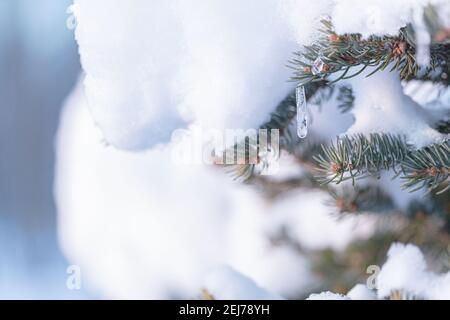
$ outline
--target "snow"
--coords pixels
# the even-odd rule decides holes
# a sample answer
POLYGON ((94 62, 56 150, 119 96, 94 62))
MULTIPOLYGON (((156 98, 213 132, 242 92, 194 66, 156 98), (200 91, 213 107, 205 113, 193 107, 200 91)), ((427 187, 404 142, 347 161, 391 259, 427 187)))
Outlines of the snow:
MULTIPOLYGON (((311 135, 318 139, 326 142, 334 140, 339 135, 348 130, 349 127, 353 124, 354 120, 352 114, 348 112, 342 113, 340 109, 336 107, 338 90, 335 90, 332 97, 327 101, 322 102, 321 107, 313 103, 309 103, 310 117, 310 125, 311 135)), ((316 95, 320 95, 319 91, 316 95)), ((314 101, 314 97, 310 100, 314 101)))
POLYGON ((331 8, 333 8, 333 0, 323 0, 311 2, 312 1, 290 0, 278 1, 281 3, 280 7, 280 11, 282 15, 282 19, 287 21, 291 32, 286 35, 292 37, 298 44, 302 45, 311 44, 318 35, 317 26, 320 25, 320 20, 331 13, 331 8))
POLYGON ((409 95, 413 100, 419 104, 430 113, 436 122, 446 117, 448 112, 450 108, 450 90, 445 86, 441 84, 437 84, 430 81, 413 81, 415 80, 404 83, 404 90, 405 94, 409 95))
POLYGON ((222 266, 217 268, 209 273, 208 274, 205 280, 205 288, 209 294, 210 294, 217 300, 250 300, 254 299, 259 300, 282 300, 280 296, 270 293, 258 286, 254 281, 247 277, 226 266, 222 266))
MULTIPOLYGON (((397 34, 399 28, 412 21, 429 1, 425 0, 364 1, 348 0, 306 2, 302 1, 285 0, 276 4, 271 0, 229 3, 220 0, 208 1, 195 1, 196 10, 192 10, 193 1, 152 1, 134 0, 126 3, 119 0, 101 0, 94 2, 86 0, 75 0, 74 9, 78 24, 76 35, 86 76, 85 85, 91 113, 108 142, 119 148, 136 150, 147 149, 162 143, 168 143, 174 130, 196 123, 207 129, 256 128, 267 119, 268 115, 293 87, 287 83, 291 71, 284 65, 298 45, 310 43, 314 39, 321 15, 331 14, 338 33, 359 32, 366 34, 397 34)), ((354 114, 357 120, 349 132, 388 131, 396 127, 391 122, 400 122, 399 133, 411 132, 408 124, 412 121, 416 134, 410 140, 418 146, 442 140, 442 136, 423 123, 424 112, 402 93, 397 76, 386 72, 367 79, 360 76, 352 82, 357 96, 357 107, 354 114)))
POLYGON ((377 276, 377 291, 371 290, 365 285, 358 284, 348 292, 346 296, 328 292, 324 292, 310 295, 309 300, 366 300, 385 299, 389 297, 392 292, 399 291, 404 293, 417 299, 442 300, 446 300, 450 299, 450 272, 443 274, 437 274, 427 270, 427 266, 424 257, 419 248, 411 244, 394 243, 391 247, 388 252, 387 262, 383 265, 380 272, 377 276))
POLYGON ((426 287, 429 281, 428 276, 425 277, 426 263, 419 249, 412 245, 394 244, 390 249, 388 253, 388 261, 383 265, 382 270, 378 276, 378 293, 380 297, 387 296, 390 294, 391 290, 400 289, 408 290, 408 292, 415 294, 420 295, 426 287))
POLYGON ((418 297, 428 299, 450 299, 450 273, 439 275, 427 270, 427 266, 422 253, 416 246, 410 244, 406 245, 398 243, 392 245, 388 253, 388 260, 383 266, 380 273, 377 278, 378 284, 378 297, 383 298, 387 296, 394 290, 402 290, 410 294, 416 295, 418 297))
MULTIPOLYGON (((300 11, 302 2, 265 0, 237 1, 208 0, 194 1, 155 1, 135 0, 126 2, 119 0, 76 0, 74 9, 78 24, 76 35, 84 70, 87 74, 85 85, 91 112, 107 141, 117 147, 125 149, 146 149, 169 141, 173 130, 195 122, 207 128, 219 129, 230 128, 256 128, 267 119, 268 115, 293 87, 287 80, 291 72, 285 65, 297 47, 293 29, 285 15, 285 5, 300 11)), ((308 31, 302 33, 305 38, 315 29, 309 17, 304 21, 294 21, 299 26, 308 26, 308 31)))
MULTIPOLYGON (((87 283, 110 298, 187 298, 197 296, 203 285, 214 296, 221 299, 255 299, 296 297, 309 291, 316 279, 309 269, 309 263, 295 247, 287 244, 275 245, 270 241, 284 230, 297 245, 312 250, 330 248, 342 251, 352 240, 369 238, 374 228, 373 221, 364 217, 350 217, 337 220, 325 203, 329 196, 325 192, 298 189, 271 201, 248 186, 234 182, 221 171, 210 166, 174 163, 172 152, 186 141, 175 139, 174 133, 188 137, 196 128, 218 130, 256 128, 264 122, 282 99, 295 87, 287 81, 292 73, 285 65, 299 45, 311 43, 317 34, 320 16, 330 14, 338 33, 359 32, 366 36, 372 34, 397 34, 399 28, 412 21, 428 1, 392 0, 388 1, 324 0, 317 1, 271 0, 195 0, 152 1, 138 0, 75 0, 72 8, 77 20, 76 37, 85 74, 65 106, 58 135, 55 194, 59 215, 59 231, 62 248, 72 263, 80 266, 87 283)), ((320 109, 311 104, 311 136, 327 141, 341 134, 385 132, 403 135, 418 148, 447 138, 429 126, 432 116, 424 103, 404 89, 396 72, 379 72, 366 79, 369 71, 349 81, 354 90, 355 106, 349 113, 342 114, 334 106, 334 98, 320 109)), ((391 249, 381 282, 380 297, 398 285, 432 297, 443 295, 449 278, 426 273, 423 258, 416 247, 396 245, 391 249), (417 272, 424 278, 414 284, 409 283, 417 272), (398 274, 406 262, 409 269, 398 274)), ((359 284, 345 296, 328 292, 312 296, 308 299, 372 299, 374 293, 359 284)), ((281 175, 270 179, 275 181, 302 171, 284 154, 281 175)), ((400 192, 392 192, 396 205, 405 209, 413 196, 400 192)), ((399 186, 385 175, 380 184, 387 190, 398 190, 399 186)))
POLYGON ((181 30, 171 3, 164 1, 154 1, 149 5, 147 1, 120 1, 102 0, 96 1, 76 0, 73 9, 76 14, 77 24, 76 35, 83 67, 87 74, 85 84, 92 115, 109 142, 119 147, 136 149, 155 144, 170 138, 170 131, 184 124, 172 100, 176 97, 175 76, 180 68, 179 62, 183 59, 183 45, 179 36, 181 30))
POLYGON ((312 294, 306 299, 309 300, 350 300, 349 298, 343 295, 339 294, 337 294, 327 291, 328 292, 323 292, 319 294, 312 294))
POLYGON ((331 247, 336 250, 342 250, 353 240, 359 238, 364 238, 371 234, 374 226, 369 219, 364 221, 364 223, 358 224, 359 220, 351 217, 341 220, 337 224, 337 219, 332 215, 333 209, 325 204, 329 199, 329 195, 323 192, 313 192, 306 190, 298 190, 300 191, 287 192, 280 201, 274 204, 273 211, 277 213, 268 221, 268 225, 272 227, 276 226, 283 227, 293 239, 302 244, 307 248, 319 250, 331 247))
POLYGON ((360 284, 358 284, 350 290, 347 294, 348 297, 352 300, 375 300, 377 296, 375 291, 369 289, 366 285, 360 284))
POLYGON ((394 172, 389 171, 382 173, 379 180, 377 180, 379 188, 386 194, 388 194, 396 207, 404 212, 408 212, 408 209, 411 203, 414 201, 425 197, 427 190, 419 190, 413 193, 409 192, 409 191, 402 188, 402 179, 397 178, 394 172))
POLYGON ((430 54, 431 36, 428 31, 424 15, 425 14, 424 7, 415 9, 413 12, 413 18, 412 25, 414 29, 416 38, 415 37, 416 43, 416 58, 417 64, 421 67, 427 67, 430 62, 430 54))
POLYGON ((338 220, 329 215, 331 208, 324 204, 326 193, 301 190, 286 195, 274 204, 249 187, 232 181, 223 171, 207 166, 174 164, 171 160, 170 145, 139 153, 118 150, 103 143, 101 131, 96 128, 89 114, 81 79, 79 85, 69 99, 62 115, 57 142, 57 161, 55 183, 55 195, 59 216, 59 234, 62 247, 72 264, 80 266, 87 283, 107 297, 118 298, 160 298, 196 296, 205 274, 212 268, 225 264, 251 278, 261 286, 284 297, 298 296, 308 290, 314 281, 314 276, 310 274, 308 262, 296 249, 288 245, 274 246, 270 239, 287 226, 292 238, 307 248, 316 249, 329 248, 342 249, 355 238, 367 238, 373 230, 370 223, 358 224, 358 220, 346 219, 338 220))
POLYGON ((415 13, 421 13, 424 7, 431 3, 434 4, 445 4, 445 0, 367 0, 363 1, 355 0, 336 0, 336 5, 333 10, 332 14, 333 22, 338 33, 359 33, 366 37, 373 34, 380 35, 398 35, 399 29, 414 21, 415 13))
MULTIPOLYGON (((370 77, 365 78, 364 75, 351 81, 353 88, 355 99, 354 107, 351 111, 354 116, 355 121, 346 133, 351 134, 363 133, 367 134, 374 133, 385 133, 398 134, 407 137, 408 142, 420 148, 432 143, 442 142, 447 136, 440 133, 431 127, 428 123, 430 116, 423 108, 404 93, 398 73, 387 71, 378 72, 370 77)), ((366 74, 370 73, 369 69, 366 74)))
POLYGON ((440 92, 443 88, 441 85, 433 83, 432 81, 425 81, 413 80, 404 83, 404 92, 409 96, 416 102, 424 107, 435 102, 435 101, 440 99, 440 92))

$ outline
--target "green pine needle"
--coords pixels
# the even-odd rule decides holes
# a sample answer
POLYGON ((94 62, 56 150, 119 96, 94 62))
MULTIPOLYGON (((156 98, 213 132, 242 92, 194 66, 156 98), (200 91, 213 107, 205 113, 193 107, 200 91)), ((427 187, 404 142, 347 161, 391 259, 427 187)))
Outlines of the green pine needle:
POLYGON ((322 146, 323 152, 313 158, 318 162, 318 170, 321 174, 317 178, 324 185, 331 183, 339 184, 343 181, 351 179, 354 186, 357 179, 369 176, 379 177, 382 171, 392 170, 404 180, 403 187, 413 192, 425 188, 438 194, 446 192, 450 189, 449 179, 450 175, 450 147, 448 141, 438 144, 434 144, 418 150, 406 143, 404 137, 390 134, 371 134, 367 137, 361 134, 353 136, 346 136, 338 138, 336 142, 328 146, 322 146))
POLYGON ((300 51, 294 53, 294 57, 288 65, 294 70, 293 80, 304 84, 322 80, 329 80, 333 83, 343 80, 352 78, 362 73, 366 68, 370 67, 374 69, 368 76, 385 69, 389 66, 391 71, 398 71, 402 80, 416 79, 438 81, 448 84, 448 76, 450 67, 450 45, 446 43, 432 43, 430 50, 430 65, 424 68, 418 66, 415 57, 416 47, 413 27, 409 26, 401 29, 398 36, 372 36, 366 39, 359 34, 352 34, 336 35, 331 22, 323 19, 324 30, 322 30, 323 36, 313 44, 305 47, 300 51), (320 58, 324 65, 318 74, 313 73, 315 62, 320 58))

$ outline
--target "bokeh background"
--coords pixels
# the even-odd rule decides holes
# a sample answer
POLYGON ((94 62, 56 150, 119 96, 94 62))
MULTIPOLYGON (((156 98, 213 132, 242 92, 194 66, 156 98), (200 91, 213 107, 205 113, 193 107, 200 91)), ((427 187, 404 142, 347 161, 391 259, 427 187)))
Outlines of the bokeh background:
POLYGON ((66 22, 69 17, 67 10, 71 0, 41 0, 37 2, 30 0, 0 0, 0 146, 1 150, 0 165, 0 298, 68 298, 72 299, 88 297, 86 293, 81 291, 71 291, 66 288, 67 268, 69 264, 62 255, 57 242, 55 205, 53 199, 54 137, 58 125, 60 110, 66 97, 76 81, 80 71, 79 58, 73 32, 66 27, 66 22))

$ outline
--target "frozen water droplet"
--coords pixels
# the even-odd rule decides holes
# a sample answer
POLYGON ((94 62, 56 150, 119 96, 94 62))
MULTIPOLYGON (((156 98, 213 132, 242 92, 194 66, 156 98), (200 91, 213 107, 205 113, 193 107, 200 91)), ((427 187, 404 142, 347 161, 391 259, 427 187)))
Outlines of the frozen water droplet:
POLYGON ((307 136, 308 132, 308 116, 307 103, 306 98, 305 89, 303 85, 298 85, 296 89, 296 94, 297 116, 297 133, 299 137, 303 139, 307 136))
POLYGON ((313 63, 311 70, 311 73, 316 76, 317 75, 321 74, 324 71, 325 65, 324 61, 323 61, 321 56, 319 56, 313 63))

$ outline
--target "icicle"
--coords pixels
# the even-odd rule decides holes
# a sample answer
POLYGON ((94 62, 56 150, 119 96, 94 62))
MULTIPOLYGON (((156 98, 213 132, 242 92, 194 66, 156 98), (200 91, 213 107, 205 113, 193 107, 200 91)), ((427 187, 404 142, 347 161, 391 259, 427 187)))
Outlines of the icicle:
POLYGON ((303 139, 307 136, 308 132, 308 114, 306 97, 305 90, 304 86, 300 84, 300 85, 297 86, 296 91, 297 118, 297 133, 299 137, 303 139))

